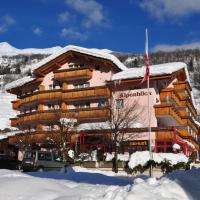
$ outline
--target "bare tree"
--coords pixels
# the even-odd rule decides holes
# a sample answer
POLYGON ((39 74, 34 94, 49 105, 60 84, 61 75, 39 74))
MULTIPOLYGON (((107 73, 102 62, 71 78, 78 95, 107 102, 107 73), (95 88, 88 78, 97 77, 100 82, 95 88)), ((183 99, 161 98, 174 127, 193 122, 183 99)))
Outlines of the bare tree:
POLYGON ((54 126, 51 131, 53 132, 52 137, 50 135, 50 138, 54 139, 56 147, 60 155, 60 156, 64 162, 68 160, 69 158, 68 154, 68 150, 70 149, 70 141, 71 134, 74 130, 76 128, 77 120, 74 118, 68 118, 63 114, 61 110, 54 110, 54 113, 53 120, 51 120, 51 122, 54 126))
POLYGON ((144 126, 144 123, 148 123, 143 121, 140 119, 145 119, 144 114, 144 107, 143 107, 138 103, 139 99, 137 98, 128 98, 120 97, 119 93, 118 95, 113 94, 111 97, 109 104, 110 115, 110 119, 105 123, 102 123, 96 124, 90 127, 90 128, 95 129, 105 130, 105 129, 109 130, 111 136, 112 144, 115 154, 114 152, 113 165, 113 170, 116 174, 118 171, 118 156, 119 150, 124 140, 126 140, 130 139, 131 135, 132 134, 128 134, 131 128, 138 128, 138 126, 144 126))
MULTIPOLYGON (((108 123, 108 125, 112 135, 112 140, 115 154, 114 155, 113 165, 113 169, 115 173, 118 173, 118 158, 119 148, 124 140, 125 135, 128 131, 128 129, 133 128, 135 128, 136 124, 140 121, 143 110, 144 109, 139 106, 138 100, 130 100, 119 98, 117 97, 119 96, 112 96, 111 100, 110 101, 110 120, 108 123)), ((128 139, 128 136, 126 135, 126 139, 128 139)))

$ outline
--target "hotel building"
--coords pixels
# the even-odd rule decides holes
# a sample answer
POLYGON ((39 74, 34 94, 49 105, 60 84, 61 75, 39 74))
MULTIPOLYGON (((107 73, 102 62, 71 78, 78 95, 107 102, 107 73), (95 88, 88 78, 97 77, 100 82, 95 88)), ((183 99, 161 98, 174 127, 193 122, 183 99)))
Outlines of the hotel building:
MULTIPOLYGON (((43 144, 47 140, 51 140, 57 134, 58 130, 57 124, 58 118, 77 119, 76 127, 71 132, 69 140, 72 147, 78 147, 79 151, 88 151, 99 147, 106 151, 112 151, 111 134, 108 124, 111 120, 111 103, 115 102, 118 110, 127 108, 137 104, 135 113, 138 115, 126 129, 122 144, 124 151, 133 152, 137 150, 148 150, 149 139, 148 126, 148 93, 146 83, 141 82, 145 72, 145 67, 129 69, 123 64, 113 55, 104 52, 100 50, 89 49, 75 46, 68 46, 38 63, 32 68, 33 74, 31 77, 26 77, 8 84, 6 88, 8 92, 16 95, 18 99, 12 102, 14 109, 19 111, 17 117, 11 119, 11 125, 22 131, 21 135, 9 137, 9 144, 17 144, 26 137, 29 132, 28 141, 31 145, 36 144, 43 144)), ((200 129, 196 120, 197 112, 193 98, 186 64, 178 62, 155 65, 150 67, 150 89, 149 96, 150 100, 151 132, 151 139, 152 147, 155 152, 172 152, 174 144, 178 144, 182 152, 186 155, 196 157, 199 149, 198 136, 200 136, 200 129)))

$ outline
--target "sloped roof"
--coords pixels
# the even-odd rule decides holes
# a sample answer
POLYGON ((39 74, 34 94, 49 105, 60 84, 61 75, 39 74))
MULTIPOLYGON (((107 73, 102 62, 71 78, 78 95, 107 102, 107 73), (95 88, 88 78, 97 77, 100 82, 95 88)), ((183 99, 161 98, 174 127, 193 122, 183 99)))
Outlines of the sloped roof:
MULTIPOLYGON (((151 65, 150 68, 150 76, 163 75, 168 75, 180 70, 180 69, 184 69, 188 80, 189 78, 188 72, 187 70, 187 66, 185 63, 179 62, 174 62, 172 63, 167 63, 156 65, 151 65)), ((115 74, 112 76, 112 80, 121 80, 137 78, 143 78, 146 72, 146 66, 142 66, 144 67, 136 68, 132 68, 125 71, 119 72, 115 74)))
POLYGON ((19 87, 35 79, 36 78, 34 78, 30 76, 26 76, 26 77, 21 78, 14 81, 5 85, 5 89, 8 90, 12 89, 13 88, 19 87))
POLYGON ((65 47, 53 54, 39 62, 35 65, 32 67, 32 71, 33 71, 42 66, 61 55, 70 51, 72 51, 88 55, 100 58, 109 60, 115 64, 119 69, 123 70, 127 70, 127 68, 124 64, 120 62, 118 58, 117 58, 113 55, 108 53, 108 52, 98 49, 91 49, 77 46, 71 45, 69 45, 65 47))

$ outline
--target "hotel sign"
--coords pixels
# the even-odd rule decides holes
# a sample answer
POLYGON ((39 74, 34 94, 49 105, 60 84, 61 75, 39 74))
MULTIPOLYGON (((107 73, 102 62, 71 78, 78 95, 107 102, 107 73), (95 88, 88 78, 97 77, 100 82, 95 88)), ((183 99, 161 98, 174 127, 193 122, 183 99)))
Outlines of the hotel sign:
MULTIPOLYGON (((147 96, 148 94, 148 92, 146 91, 136 91, 138 92, 124 93, 126 92, 120 93, 120 98, 125 98, 134 97, 143 96, 147 96)), ((149 95, 152 95, 152 92, 149 92, 149 95)))
POLYGON ((136 140, 134 141, 127 141, 126 140, 125 145, 130 146, 148 146, 148 140, 136 140))

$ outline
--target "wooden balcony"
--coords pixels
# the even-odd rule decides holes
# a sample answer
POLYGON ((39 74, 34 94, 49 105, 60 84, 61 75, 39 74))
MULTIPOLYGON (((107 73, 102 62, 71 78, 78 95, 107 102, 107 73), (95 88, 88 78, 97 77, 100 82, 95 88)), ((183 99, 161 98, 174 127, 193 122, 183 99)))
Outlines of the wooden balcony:
POLYGON ((189 93, 193 90, 192 89, 189 84, 188 81, 180 81, 173 83, 174 87, 177 91, 187 91, 188 94, 191 94, 189 93))
POLYGON ((179 125, 177 124, 184 125, 183 122, 182 118, 180 116, 176 111, 173 106, 173 103, 161 103, 160 105, 156 105, 154 106, 155 110, 155 114, 157 118, 163 118, 167 119, 168 118, 170 120, 171 126, 174 125, 179 125), (172 124, 175 119, 176 123, 172 124))
POLYGON ((186 130, 184 129, 177 129, 177 131, 182 138, 189 138, 193 136, 186 130))
POLYGON ((160 132, 156 132, 156 139, 161 140, 176 140, 183 141, 183 138, 180 137, 179 132, 169 131, 158 131, 160 132))
POLYGON ((76 100, 91 99, 108 98, 110 97, 110 92, 109 88, 108 88, 104 86, 103 87, 89 88, 80 89, 76 90, 66 90, 62 95, 63 100, 71 100, 69 101, 76 100))
POLYGON ((166 102, 168 100, 170 102, 174 102, 179 106, 183 105, 182 104, 182 103, 179 98, 177 94, 178 93, 174 91, 174 88, 165 88, 167 89, 163 89, 160 94, 160 98, 161 102, 166 102))
POLYGON ((80 68, 68 69, 59 70, 55 71, 54 78, 56 80, 70 80, 68 81, 75 80, 84 79, 88 79, 92 78, 92 68, 88 67, 84 67, 80 68))
POLYGON ((49 90, 45 91, 40 91, 36 93, 31 96, 26 97, 13 102, 13 109, 17 109, 26 104, 31 104, 35 102, 42 101, 53 101, 58 100, 62 98, 62 94, 61 90, 51 90, 47 91, 49 90))
MULTIPOLYGON (((70 118, 75 118, 79 120, 91 120, 100 119, 105 120, 109 118, 110 114, 109 108, 103 107, 97 108, 99 107, 95 108, 88 108, 80 109, 60 110, 50 110, 36 111, 34 112, 21 115, 18 115, 17 123, 20 124, 40 123, 43 124, 51 122, 53 123, 57 123, 57 121, 61 118, 65 117, 70 118)), ((13 120, 13 126, 15 122, 13 120)))
POLYGON ((177 110, 177 112, 181 118, 185 118, 184 119, 189 117, 189 113, 183 109, 182 110, 181 108, 177 110))
POLYGON ((17 127, 18 123, 18 118, 12 118, 10 119, 11 123, 12 128, 13 127, 17 127))
POLYGON ((98 108, 92 108, 78 109, 68 110, 64 111, 64 117, 73 118, 77 118, 79 120, 88 120, 92 119, 90 120, 99 119, 109 119, 110 115, 110 110, 108 108, 104 107, 98 107, 100 108, 96 107, 98 108))
POLYGON ((11 102, 12 104, 12 109, 17 110, 19 108, 20 104, 20 100, 16 100, 11 102))

